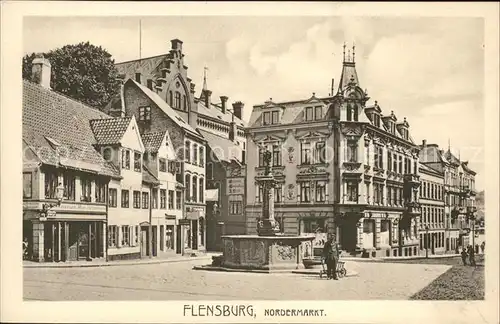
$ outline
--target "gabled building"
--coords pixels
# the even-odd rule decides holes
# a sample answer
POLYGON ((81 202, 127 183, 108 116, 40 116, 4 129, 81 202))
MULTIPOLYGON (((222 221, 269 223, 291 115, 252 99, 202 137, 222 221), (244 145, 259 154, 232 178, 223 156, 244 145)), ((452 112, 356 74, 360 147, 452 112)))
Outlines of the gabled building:
POLYGON ((273 172, 279 184, 274 193, 277 205, 275 211, 285 234, 321 233, 315 242, 320 247, 327 232, 336 233, 341 248, 355 255, 408 256, 419 254, 418 221, 420 213, 418 205, 418 147, 411 138, 406 118, 399 122, 394 112, 383 116, 382 110, 376 101, 373 105, 365 105, 369 98, 360 85, 355 67, 354 50, 352 56, 346 56, 344 47, 344 61, 338 89, 335 95, 333 84, 331 96, 323 98, 313 97, 301 101, 279 102, 268 101, 263 105, 254 106, 249 124, 247 184, 247 232, 255 232, 262 198, 257 182, 263 174, 263 153, 266 149, 272 152, 273 172))
POLYGON ((452 153, 450 147, 446 152, 438 147, 436 144, 429 144, 424 140, 420 148, 420 159, 421 163, 435 170, 444 174, 444 210, 446 222, 446 231, 445 246, 446 250, 458 252, 461 247, 466 247, 472 243, 472 223, 477 211, 475 204, 475 172, 468 167, 468 162, 463 162, 452 153))
POLYGON ((111 119, 106 114, 51 90, 50 85, 51 66, 48 60, 39 55, 33 62, 33 79, 36 83, 23 79, 23 114, 22 118, 23 164, 23 235, 28 242, 30 258, 37 261, 62 261, 85 260, 106 257, 107 199, 108 185, 110 181, 120 181, 121 177, 119 171, 111 161, 105 160, 95 146, 98 142, 89 121, 97 119, 111 119))
MULTIPOLYGON (((156 94, 155 98, 164 101, 169 108, 181 119, 199 134, 201 130, 208 134, 207 147, 190 141, 186 144, 191 145, 192 158, 199 159, 200 164, 206 165, 208 178, 196 174, 184 180, 192 183, 194 178, 197 182, 197 201, 203 201, 204 197, 199 198, 201 181, 203 181, 209 201, 206 211, 206 219, 212 236, 207 241, 208 249, 217 249, 216 245, 220 240, 220 236, 225 233, 244 234, 244 226, 234 224, 241 222, 237 215, 243 214, 238 201, 245 201, 242 191, 238 194, 233 193, 229 195, 224 188, 238 184, 244 188, 241 182, 245 171, 240 168, 245 163, 246 151, 245 123, 242 118, 244 104, 238 101, 232 104, 232 110, 228 106, 228 96, 220 96, 220 102, 212 99, 212 94, 207 85, 206 75, 204 75, 203 84, 199 97, 195 97, 195 85, 187 73, 188 68, 184 61, 183 42, 175 38, 171 43, 171 50, 165 54, 116 64, 118 71, 124 79, 129 78, 156 94), (225 156, 222 160, 212 152, 217 151, 225 151, 229 149, 242 154, 233 162, 225 156), (230 217, 234 212, 238 214, 234 217, 230 217), (222 148, 218 146, 222 140, 222 148)), ((107 105, 106 112, 115 115, 121 115, 123 96, 119 94, 107 105)), ((153 131, 146 127, 140 130, 145 133, 153 131)), ((186 191, 193 193, 191 186, 185 186, 186 191)), ((186 207, 191 208, 188 201, 186 207)))

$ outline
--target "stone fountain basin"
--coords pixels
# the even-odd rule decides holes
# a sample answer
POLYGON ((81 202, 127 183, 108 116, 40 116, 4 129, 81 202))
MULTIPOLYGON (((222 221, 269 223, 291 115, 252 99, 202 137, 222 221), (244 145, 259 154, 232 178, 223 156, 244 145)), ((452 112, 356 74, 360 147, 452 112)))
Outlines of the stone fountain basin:
POLYGON ((220 261, 220 268, 249 270, 260 270, 266 272, 281 271, 291 271, 303 268, 302 257, 302 243, 314 240, 315 236, 295 236, 281 235, 269 236, 247 235, 231 235, 227 236, 222 236, 223 248, 223 255, 220 261))

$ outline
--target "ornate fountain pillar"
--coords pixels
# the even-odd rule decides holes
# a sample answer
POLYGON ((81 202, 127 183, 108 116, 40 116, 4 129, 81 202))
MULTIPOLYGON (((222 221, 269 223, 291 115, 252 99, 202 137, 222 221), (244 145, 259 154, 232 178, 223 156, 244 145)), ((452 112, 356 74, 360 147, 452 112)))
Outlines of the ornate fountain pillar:
POLYGON ((264 157, 264 162, 266 166, 265 177, 261 178, 258 182, 262 187, 264 200, 262 206, 262 217, 258 224, 257 231, 259 236, 274 236, 280 232, 280 227, 278 222, 276 222, 274 215, 274 190, 276 183, 270 165, 271 156, 271 152, 266 151, 264 157))

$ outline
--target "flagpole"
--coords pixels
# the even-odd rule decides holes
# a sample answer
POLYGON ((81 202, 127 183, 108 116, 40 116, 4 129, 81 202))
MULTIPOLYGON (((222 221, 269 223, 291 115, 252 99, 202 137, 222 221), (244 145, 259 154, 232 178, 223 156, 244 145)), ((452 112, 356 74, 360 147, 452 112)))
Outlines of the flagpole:
POLYGON ((140 19, 139 22, 139 60, 143 59, 142 58, 142 19, 140 19))

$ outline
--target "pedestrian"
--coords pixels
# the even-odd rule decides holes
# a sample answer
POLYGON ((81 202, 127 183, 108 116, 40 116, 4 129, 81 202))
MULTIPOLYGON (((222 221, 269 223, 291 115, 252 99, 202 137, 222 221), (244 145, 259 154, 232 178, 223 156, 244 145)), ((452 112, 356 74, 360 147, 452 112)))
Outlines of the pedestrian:
POLYGON ((468 264, 466 263, 467 257, 467 252, 465 248, 463 248, 461 253, 461 257, 463 262, 463 265, 465 266, 468 264))
POLYGON ((327 278, 330 279, 338 280, 337 272, 336 270, 339 257, 339 249, 335 239, 335 236, 332 234, 328 236, 328 237, 323 249, 323 256, 327 265, 327 278))
POLYGON ((483 241, 481 245, 481 250, 482 254, 484 254, 485 246, 485 242, 483 241))
POLYGON ((475 253, 474 249, 471 244, 470 246, 469 259, 469 264, 472 266, 476 266, 475 259, 475 253))
POLYGON ((28 240, 25 236, 24 238, 22 246, 23 244, 23 259, 27 259, 28 257, 29 247, 28 240))

